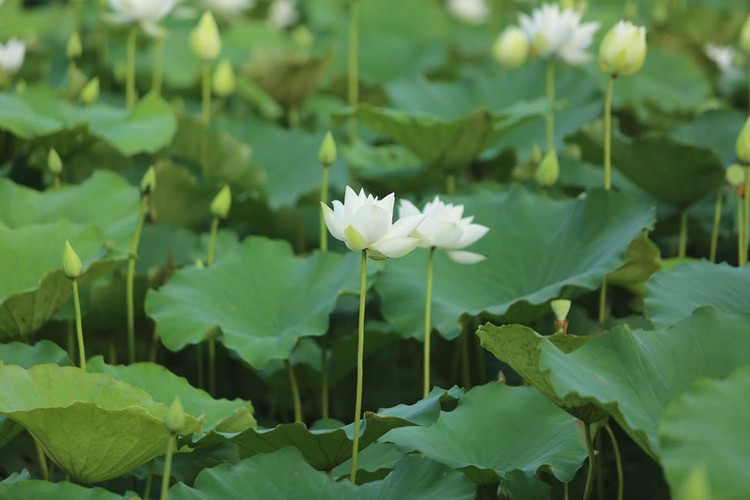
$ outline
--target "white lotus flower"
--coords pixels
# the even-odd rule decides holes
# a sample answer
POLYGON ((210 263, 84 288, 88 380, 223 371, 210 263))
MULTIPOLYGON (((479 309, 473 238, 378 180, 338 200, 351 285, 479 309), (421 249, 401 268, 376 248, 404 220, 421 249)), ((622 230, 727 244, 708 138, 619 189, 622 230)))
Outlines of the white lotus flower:
POLYGON ((203 0, 203 6, 208 9, 213 11, 225 17, 232 17, 241 14, 242 12, 251 8, 255 5, 255 0, 203 0))
POLYGON ((21 67, 24 61, 26 48, 25 43, 14 38, 9 40, 6 44, 0 44, 0 72, 10 75, 16 73, 21 67))
POLYGON ((558 57, 570 64, 577 65, 587 62, 591 57, 586 51, 591 44, 595 33, 599 27, 599 23, 595 22, 581 23, 582 12, 567 8, 561 10, 558 5, 546 4, 532 12, 531 17, 522 14, 519 19, 519 24, 529 38, 533 51, 542 58, 558 57))
POLYGON ((487 21, 490 11, 489 7, 487 4, 486 0, 448 0, 447 6, 450 13, 458 19, 469 24, 481 24, 487 21))
POLYGON ((723 74, 729 77, 736 77, 741 76, 741 72, 739 68, 736 64, 737 57, 738 55, 736 49, 730 46, 721 46, 709 43, 705 45, 704 50, 707 57, 713 62, 714 62, 721 72, 723 74))
POLYGON ((299 19, 299 13, 296 8, 296 4, 295 0, 275 0, 270 7, 269 12, 269 22, 274 26, 280 29, 288 27, 296 23, 299 19))
POLYGON ((421 214, 425 216, 424 220, 414 231, 411 235, 419 239, 421 247, 447 250, 450 258, 458 263, 469 264, 480 262, 485 259, 485 256, 472 252, 459 250, 476 242, 488 232, 489 228, 482 225, 473 223, 473 216, 463 218, 464 206, 443 203, 437 195, 432 202, 428 202, 421 211, 413 204, 407 200, 400 200, 399 213, 401 217, 415 217, 421 214))
POLYGON ((149 36, 159 36, 163 35, 163 30, 158 24, 161 20, 169 14, 178 2, 178 0, 108 0, 110 6, 114 12, 110 13, 107 18, 110 22, 121 25, 138 23, 149 36))
POLYGON ((366 195, 363 189, 357 194, 347 185, 343 204, 337 200, 332 201, 333 210, 321 202, 327 227, 334 238, 345 242, 348 248, 353 251, 367 250, 376 256, 379 254, 386 257, 395 258, 405 255, 418 246, 419 240, 409 236, 425 218, 421 213, 399 219, 396 223, 392 223, 394 200, 393 192, 381 200, 371 195, 366 195))

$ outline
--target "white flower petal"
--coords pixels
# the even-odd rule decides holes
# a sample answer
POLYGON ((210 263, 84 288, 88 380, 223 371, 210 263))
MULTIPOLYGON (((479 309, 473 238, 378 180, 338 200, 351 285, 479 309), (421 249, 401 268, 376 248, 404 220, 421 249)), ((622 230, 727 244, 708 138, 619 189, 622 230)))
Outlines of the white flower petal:
POLYGON ((475 264, 484 261, 486 258, 486 256, 472 252, 466 251, 448 251, 448 256, 454 261, 461 264, 475 264))
POLYGON ((391 217, 387 210, 378 205, 366 204, 359 208, 354 214, 351 221, 351 226, 355 228, 367 241, 366 248, 385 237, 391 225, 391 217))
POLYGON ((388 230, 388 237, 403 237, 411 235, 425 219, 424 215, 419 214, 417 215, 409 216, 401 218, 388 230))
POLYGON ((489 228, 483 225, 477 224, 470 224, 462 227, 462 235, 454 248, 464 248, 474 243, 486 235, 489 230, 489 228))
POLYGON ((399 258, 409 253, 417 247, 419 243, 419 239, 408 237, 391 237, 383 240, 372 246, 371 248, 390 258, 399 258))
POLYGON ((399 217, 403 218, 408 216, 421 215, 420 210, 412 203, 408 200, 402 199, 399 204, 399 217))
POLYGON ((321 202, 325 222, 328 229, 332 236, 337 239, 343 241, 345 240, 344 227, 341 220, 334 211, 329 208, 328 206, 321 202))

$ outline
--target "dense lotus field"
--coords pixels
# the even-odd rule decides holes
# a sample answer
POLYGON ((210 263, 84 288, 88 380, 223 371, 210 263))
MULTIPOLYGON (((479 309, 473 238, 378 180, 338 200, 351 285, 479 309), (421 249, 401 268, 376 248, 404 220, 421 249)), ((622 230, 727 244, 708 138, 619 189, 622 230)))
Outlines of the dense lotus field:
POLYGON ((740 500, 750 498, 750 124, 750 5, 736 0, 615 0, 543 2, 511 0, 0 0, 0 499, 493 499, 631 499, 740 500))

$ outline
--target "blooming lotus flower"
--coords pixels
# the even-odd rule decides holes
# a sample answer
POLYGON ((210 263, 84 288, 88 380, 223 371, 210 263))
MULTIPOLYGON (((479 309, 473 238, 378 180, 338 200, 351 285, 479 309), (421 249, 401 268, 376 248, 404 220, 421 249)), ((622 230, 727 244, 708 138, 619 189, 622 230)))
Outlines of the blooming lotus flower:
POLYGON ((595 22, 581 23, 582 12, 567 8, 561 10, 558 5, 546 4, 540 8, 533 11, 530 17, 522 14, 519 19, 519 24, 529 38, 533 52, 543 58, 558 57, 570 64, 577 65, 587 62, 590 58, 587 50, 593 40, 593 36, 599 27, 599 23, 595 22))
POLYGON ((476 242, 488 232, 489 228, 482 225, 473 223, 473 216, 463 218, 464 206, 443 203, 437 195, 432 202, 428 202, 421 211, 413 204, 407 200, 400 200, 399 213, 402 218, 424 216, 424 220, 414 231, 411 235, 419 239, 419 246, 426 248, 434 248, 446 250, 450 258, 458 263, 469 264, 480 262, 485 259, 485 256, 472 252, 459 250, 476 242))
POLYGON ((109 14, 108 20, 116 24, 139 24, 148 35, 153 36, 162 36, 163 30, 158 24, 161 20, 169 14, 176 5, 178 0, 162 0, 158 1, 150 0, 108 0, 110 6, 114 12, 109 14))
POLYGON ((374 257, 380 255, 391 258, 404 256, 416 248, 420 241, 410 235, 425 217, 419 213, 399 219, 396 223, 392 223, 394 200, 394 193, 390 194, 381 200, 360 190, 358 195, 347 185, 343 204, 337 200, 332 201, 333 209, 322 203, 326 226, 334 238, 344 242, 351 251, 367 251, 374 257))
POLYGON ((275 0, 270 7, 269 12, 269 22, 274 26, 280 29, 286 28, 296 23, 299 18, 299 14, 296 8, 296 2, 293 0, 275 0))
POLYGON ((613 77, 632 75, 642 67, 645 60, 647 48, 645 39, 646 31, 644 27, 638 27, 627 21, 619 21, 605 36, 601 43, 599 55, 599 63, 602 71, 613 77))
POLYGON ((10 75, 16 73, 22 65, 25 57, 26 48, 25 43, 14 38, 9 40, 6 44, 0 44, 0 72, 10 75))
POLYGON ((486 0, 448 0, 447 6, 450 13, 458 19, 469 24, 481 24, 487 21, 490 11, 489 7, 487 4, 486 0))
POLYGON ((255 5, 255 0, 203 0, 203 6, 207 9, 211 10, 225 17, 232 17, 241 14, 242 12, 251 8, 255 5))

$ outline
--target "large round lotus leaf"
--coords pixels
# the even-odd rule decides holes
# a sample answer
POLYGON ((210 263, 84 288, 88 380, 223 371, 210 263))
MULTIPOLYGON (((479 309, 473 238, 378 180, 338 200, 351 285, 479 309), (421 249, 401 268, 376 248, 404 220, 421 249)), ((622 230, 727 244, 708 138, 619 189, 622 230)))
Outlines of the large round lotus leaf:
POLYGON ((88 488, 67 482, 54 482, 38 480, 25 480, 6 484, 5 482, 0 483, 0 497, 10 499, 58 500, 63 499, 90 500, 120 500, 124 498, 136 498, 136 495, 127 495, 124 497, 100 488, 88 488))
POLYGON ((3 275, 0 281, 0 341, 23 339, 27 340, 52 317, 55 313, 72 295, 72 284, 62 271, 62 258, 65 241, 69 240, 82 260, 84 272, 79 278, 82 284, 110 272, 122 263, 124 255, 111 249, 108 244, 109 238, 96 227, 59 222, 54 224, 28 226, 13 230, 0 225, 0 260, 3 264, 3 275))
POLYGON ((374 130, 387 134, 433 170, 455 174, 460 172, 479 156, 485 149, 496 143, 507 133, 515 127, 536 116, 542 115, 549 105, 544 101, 536 101, 519 103, 492 114, 483 108, 477 108, 458 118, 448 119, 424 112, 409 112, 366 105, 359 106, 354 115, 374 130))
POLYGON ((736 368, 747 364, 750 357, 750 337, 747 326, 750 317, 733 315, 707 308, 698 310, 689 318, 666 330, 644 331, 633 331, 626 327, 620 327, 595 337, 583 346, 567 354, 545 339, 541 346, 540 370, 549 372, 549 380, 558 397, 564 398, 573 395, 598 404, 610 413, 637 444, 650 454, 656 456, 660 454, 657 431, 664 409, 675 397, 688 389, 693 381, 703 377, 724 378, 736 368))
POLYGON ((742 128, 747 119, 747 114, 744 110, 730 109, 722 109, 718 110, 710 110, 699 115, 689 122, 679 127, 676 131, 677 138, 704 148, 716 150, 725 166, 732 164, 736 158, 736 136, 742 128))
POLYGON ((189 344, 196 344, 220 331, 220 341, 228 348, 237 352, 242 359, 255 368, 260 368, 273 359, 288 359, 297 340, 302 337, 323 335, 327 331, 329 315, 333 310, 339 294, 358 287, 359 258, 354 253, 344 256, 328 252, 302 258, 295 256, 288 242, 252 237, 245 240, 237 250, 210 268, 188 268, 178 271, 163 288, 147 294, 146 311, 156 322, 161 340, 168 349, 177 351, 189 344))
MULTIPOLYGON (((79 185, 67 186, 40 192, 15 183, 7 179, 0 179, 0 220, 5 226, 14 229, 30 225, 42 224, 65 221, 74 224, 95 226, 121 250, 128 250, 135 228, 140 205, 139 198, 139 190, 120 176, 107 171, 98 171, 79 185)), ((62 246, 58 252, 62 255, 62 246)))
POLYGON ((750 267, 736 268, 723 263, 718 264, 702 261, 678 266, 673 269, 661 271, 652 277, 647 284, 646 304, 646 313, 657 328, 665 328, 687 317, 696 309, 703 306, 710 306, 724 312, 737 314, 750 313, 750 267))
MULTIPOLYGON (((721 160, 716 151, 680 141, 672 136, 657 132, 650 132, 636 139, 629 139, 616 133, 612 139, 612 162, 614 167, 645 192, 679 209, 685 209, 717 190, 723 184, 725 173, 721 160)), ((584 149, 584 158, 596 164, 600 164, 603 157, 603 130, 596 125, 577 135, 584 149)))
POLYGON ((67 102, 52 89, 43 87, 28 88, 24 93, 0 94, 0 129, 6 130, 23 139, 33 139, 54 134, 73 129, 80 129, 106 142, 123 155, 130 156, 140 153, 154 153, 170 142, 176 130, 176 119, 168 103, 156 95, 150 95, 144 98, 130 111, 99 104, 88 107, 76 106, 67 102))
POLYGON ((740 500, 750 498, 750 485, 747 480, 747 472, 750 468, 750 456, 748 452, 750 440, 750 407, 747 403, 747 397, 750 392, 750 366, 738 370, 724 380, 703 379, 695 383, 691 388, 674 399, 665 410, 659 432, 659 440, 661 448, 661 463, 673 493, 679 491, 696 468, 705 470, 712 498, 740 500))
POLYGON ((176 396, 179 396, 185 412, 199 417, 203 423, 201 433, 207 433, 212 431, 223 432, 241 432, 257 424, 252 414, 253 408, 250 402, 239 400, 214 399, 206 391, 192 387, 185 378, 177 376, 161 365, 145 362, 125 366, 121 365, 106 365, 101 357, 97 357, 87 362, 87 371, 109 373, 116 379, 146 391, 155 401, 170 405, 176 396))
MULTIPOLYGON (((167 405, 155 402, 146 392, 116 380, 111 375, 86 373, 77 368, 52 365, 38 365, 26 370, 20 367, 0 365, 0 414, 10 418, 22 425, 40 444, 46 453, 67 473, 81 483, 94 483, 117 477, 164 453, 170 435, 164 424, 167 405)), ((186 413, 186 423, 180 434, 187 434, 198 430, 201 423, 186 413)))
POLYGON ((572 335, 558 334, 546 337, 540 335, 530 328, 519 325, 507 325, 499 327, 491 324, 487 324, 480 327, 477 331, 482 346, 493 354, 501 361, 508 364, 532 386, 541 392, 564 410, 586 422, 591 423, 597 422, 606 416, 606 412, 597 406, 579 397, 572 395, 562 398, 558 396, 548 380, 548 374, 541 371, 539 367, 539 362, 541 353, 540 348, 543 342, 550 342, 567 354, 588 342, 592 338, 572 335))
MULTIPOLYGON (((470 197, 449 199, 453 203, 465 204, 464 216, 474 215, 476 222, 491 227, 487 235, 469 249, 489 256, 484 262, 469 266, 454 263, 441 252, 437 252, 434 265, 432 324, 445 338, 455 338, 460 332, 458 324, 463 315, 478 315, 485 312, 495 315, 505 314, 513 305, 522 302, 542 304, 558 296, 563 287, 576 286, 586 289, 595 289, 601 285, 602 278, 623 264, 623 253, 633 239, 654 222, 654 211, 628 195, 594 190, 581 199, 559 201, 533 194, 521 188, 515 187, 503 193, 484 191, 470 197)), ((404 258, 388 261, 385 272, 377 279, 375 287, 383 300, 382 308, 384 316, 404 336, 421 338, 423 334, 427 256, 425 250, 418 250, 404 258)))
MULTIPOLYGON (((301 422, 291 424, 281 424, 272 429, 252 429, 237 435, 224 435, 239 447, 241 456, 249 456, 272 452, 288 446, 293 446, 299 449, 311 466, 319 470, 331 470, 351 457, 353 442, 353 424, 329 429, 309 429, 301 422)), ((461 391, 456 388, 446 391, 435 387, 426 398, 412 405, 401 405, 388 409, 381 409, 376 413, 365 411, 360 434, 359 446, 361 451, 392 429, 405 426, 428 425, 435 421, 440 414, 441 402, 455 399, 461 396, 461 391)))
POLYGON ((374 500, 404 498, 419 500, 431 500, 437 498, 448 500, 471 499, 475 497, 475 487, 462 475, 428 459, 416 457, 404 457, 392 473, 384 479, 357 486, 347 481, 337 482, 322 472, 316 471, 307 464, 299 451, 289 446, 274 453, 247 458, 234 465, 222 465, 202 471, 197 478, 193 488, 181 483, 172 487, 168 493, 171 500, 206 500, 220 498, 238 498, 266 500, 306 500, 311 499, 344 500, 374 500))
POLYGON ((533 478, 539 469, 550 472, 561 481, 571 480, 587 455, 583 431, 577 419, 563 411, 536 390, 528 387, 513 387, 493 382, 472 389, 463 396, 455 410, 442 413, 436 422, 428 427, 411 427, 392 430, 380 441, 393 442, 404 451, 418 451, 428 458, 463 471, 476 483, 493 483, 514 471, 521 471, 533 478))

